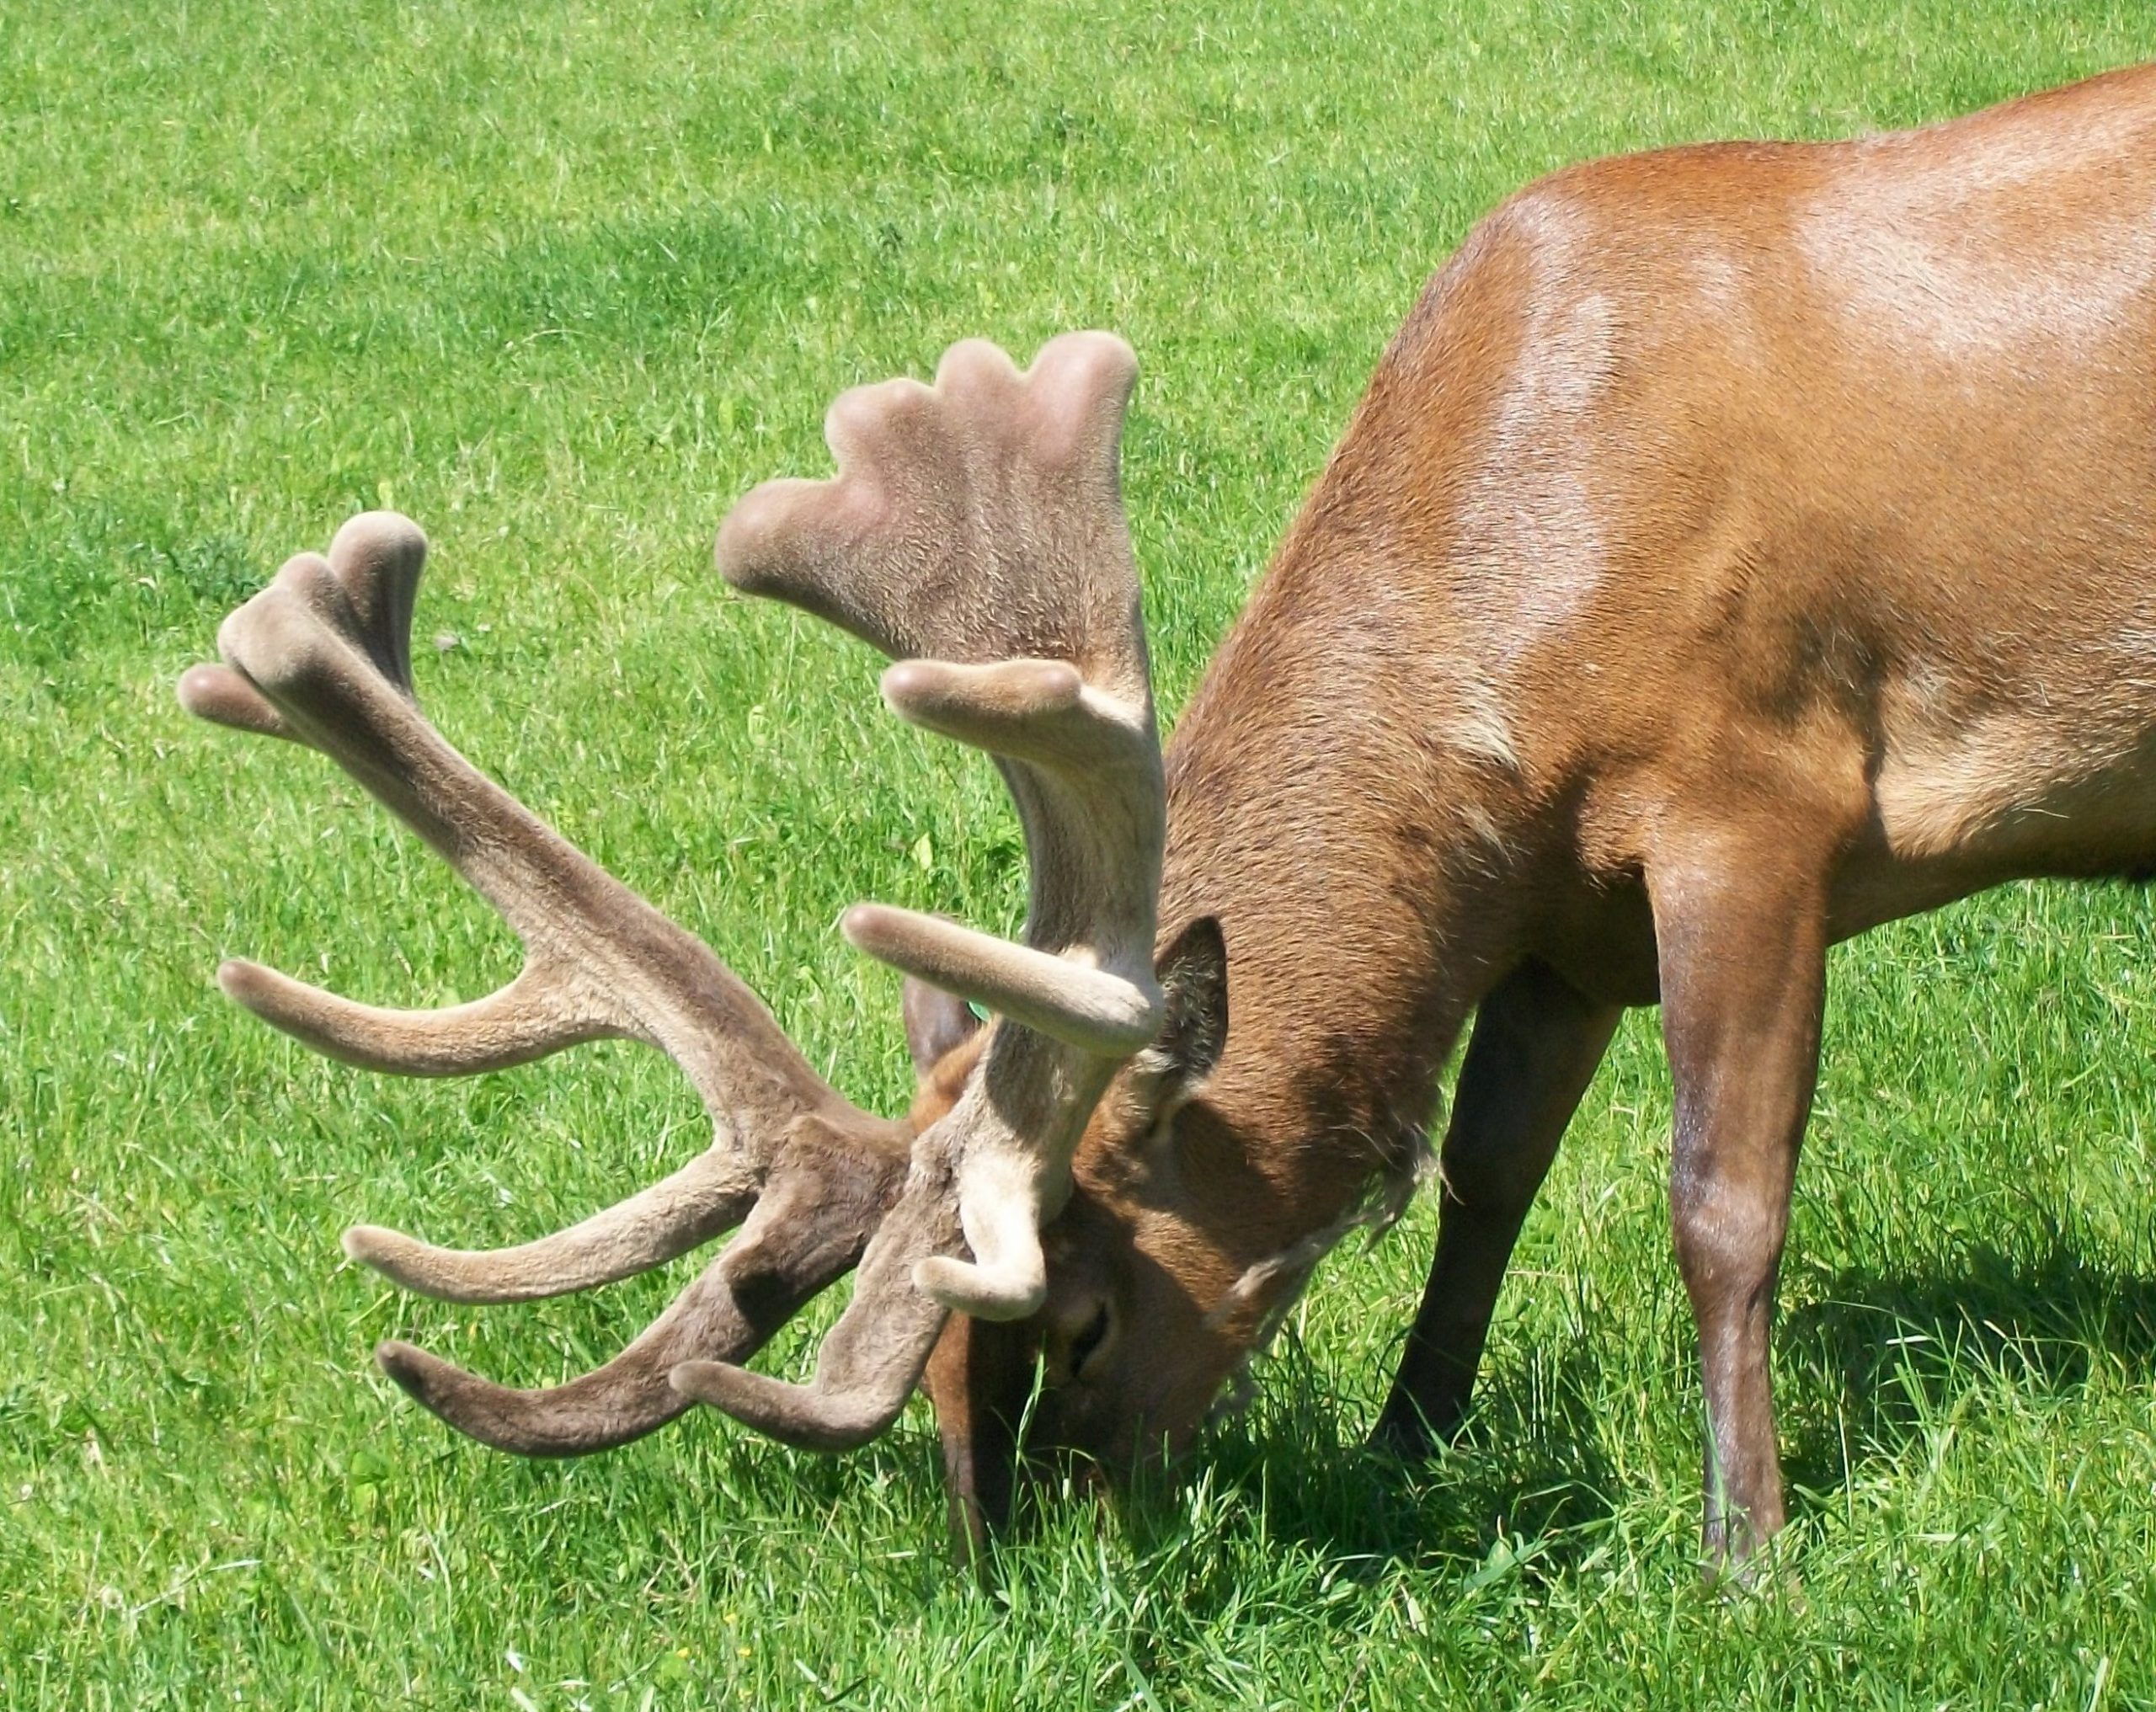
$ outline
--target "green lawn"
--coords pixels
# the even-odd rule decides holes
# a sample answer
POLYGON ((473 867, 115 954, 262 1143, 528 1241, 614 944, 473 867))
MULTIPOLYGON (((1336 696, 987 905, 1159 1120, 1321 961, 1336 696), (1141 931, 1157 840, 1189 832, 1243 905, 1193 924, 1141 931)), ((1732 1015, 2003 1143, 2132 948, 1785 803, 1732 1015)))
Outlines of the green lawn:
MULTIPOLYGON (((440 1001, 504 979, 515 947, 481 904, 319 758, 187 722, 170 690, 236 600, 355 510, 390 501, 432 532, 420 688, 449 734, 625 878, 707 936, 855 1097, 891 1108, 907 1091, 893 977, 845 951, 832 920, 863 895, 1009 922, 1022 902, 1014 824, 986 765, 883 714, 867 650, 718 586, 707 545, 730 499, 764 475, 825 468, 818 424, 830 396, 985 333, 1022 355, 1065 327, 1118 328, 1145 360, 1126 467, 1165 706, 1180 706, 1423 278, 1508 189, 1576 157, 1711 135, 1831 136, 1939 117, 2156 52, 2145 4, 1613 0, 1157 8, 1118 0, 388 4, 380 0, 0 0, 0 1704, 29 1705, 841 1706, 2156 1706, 2156 971, 2142 892, 2027 888, 1879 933, 1838 953, 1825 1079, 1800 1192, 1777 1360, 1801 1597, 1708 1594, 1694 1566, 1699 1403, 1662 1201, 1668 1092, 1652 1016, 1629 1022, 1527 1231, 1469 1446, 1410 1477, 1358 1450, 1420 1287, 1429 1213, 1325 1268, 1241 1416, 1211 1436, 1179 1496, 1116 1522, 1070 1503, 998 1557, 988 1592, 945 1566, 933 1433, 918 1409, 883 1443, 832 1463, 784 1453, 705 1412, 638 1446, 576 1464, 521 1464, 453 1437, 373 1373, 371 1343, 401 1331, 488 1371, 535 1383, 602 1359, 682 1283, 686 1266, 579 1300, 478 1313, 411 1300, 339 1261, 336 1231, 365 1218, 482 1244, 549 1229, 654 1177, 702 1144, 696 1103, 663 1060, 611 1046, 463 1083, 400 1082, 330 1065, 222 1004, 209 979, 220 955, 245 952, 386 1002, 440 1001)), ((828 1308, 775 1354, 798 1367, 828 1308)))

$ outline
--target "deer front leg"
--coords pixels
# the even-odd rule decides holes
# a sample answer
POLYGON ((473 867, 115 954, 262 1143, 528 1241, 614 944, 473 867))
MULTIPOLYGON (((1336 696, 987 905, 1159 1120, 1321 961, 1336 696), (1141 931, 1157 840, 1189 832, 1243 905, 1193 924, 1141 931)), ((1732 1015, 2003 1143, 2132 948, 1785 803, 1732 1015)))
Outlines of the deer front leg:
POLYGON ((1675 1120, 1670 1194, 1677 1257, 1695 1319, 1708 1421, 1702 1547, 1712 1563, 1742 1565, 1785 1521, 1769 1375, 1769 1327, 1796 1165, 1816 1080, 1824 987, 1824 883, 1820 875, 1762 868, 1745 856, 1710 868, 1689 862, 1651 872, 1662 983, 1664 1035, 1673 1079, 1675 1120))
POLYGON ((1418 1458, 1453 1437, 1463 1421, 1503 1275, 1521 1227, 1567 1124, 1607 1048, 1620 1008, 1586 999, 1542 963, 1529 961, 1485 997, 1477 1012, 1442 1152, 1439 1230, 1435 1257, 1392 1390, 1374 1431, 1373 1442, 1403 1455, 1418 1458))

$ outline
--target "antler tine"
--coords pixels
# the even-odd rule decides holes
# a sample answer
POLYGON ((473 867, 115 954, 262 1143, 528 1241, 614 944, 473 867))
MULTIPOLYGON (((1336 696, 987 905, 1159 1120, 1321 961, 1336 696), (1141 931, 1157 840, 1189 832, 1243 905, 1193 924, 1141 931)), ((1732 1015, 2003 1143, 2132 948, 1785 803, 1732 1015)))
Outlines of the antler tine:
POLYGON ((825 432, 840 467, 831 481, 768 483, 740 502, 720 532, 716 557, 729 582, 826 616, 896 659, 882 680, 885 701, 906 719, 990 751, 1014 797, 1029 848, 1029 906, 1023 944, 1011 944, 937 918, 871 904, 847 911, 841 930, 859 949, 1001 1013, 974 1080, 951 1112, 920 1139, 907 1186, 864 1255, 853 1300, 820 1351, 814 1382, 799 1389, 710 1362, 686 1366, 674 1382, 776 1437, 825 1448, 857 1442, 888 1425, 918 1377, 947 1308, 1001 1320, 1033 1313, 1046 1293, 1038 1229, 1068 1196, 1071 1152, 1116 1066, 1158 1032, 1161 1001, 1151 968, 1165 818, 1164 789, 1135 570, 1119 493, 1118 440, 1136 366, 1129 346, 1107 334, 1081 333, 1052 340, 1022 376, 995 346, 969 341, 946 354, 932 387, 900 381, 847 392, 830 409, 825 432))
POLYGON ((463 1304, 499 1304, 542 1299, 641 1273, 735 1226, 760 1189, 760 1171, 743 1160, 731 1171, 718 1170, 708 1152, 660 1181, 576 1224, 531 1243, 486 1251, 437 1248, 393 1230, 366 1224, 349 1229, 341 1240, 344 1252, 404 1287, 436 1299, 463 1304))
POLYGON ((677 1368, 701 1362, 745 1362, 804 1304, 857 1263, 871 1233, 895 1195, 905 1169, 905 1151, 895 1144, 862 1150, 851 1137, 798 1137, 775 1164, 764 1192, 738 1237, 638 1338, 606 1365, 560 1386, 538 1390, 515 1390, 477 1376, 404 1342, 386 1342, 376 1351, 378 1363, 410 1395, 456 1429, 497 1448, 534 1456, 568 1456, 611 1448, 657 1429, 692 1405, 695 1397, 670 1379, 677 1368))
POLYGON ((296 740, 328 754, 422 836, 497 908, 526 942, 527 963, 515 981, 488 998, 436 1011, 398 1011, 359 1005, 245 962, 227 963, 219 981, 235 1001, 318 1048, 360 1065, 416 1075, 453 1075, 515 1064, 605 1035, 638 1037, 674 1056, 702 1096, 716 1128, 713 1146, 665 1181, 575 1226, 536 1242, 490 1253, 444 1250, 370 1225, 347 1233, 346 1251, 413 1288, 464 1302, 521 1299, 587 1288, 652 1267, 739 1223, 755 1203, 775 1158, 809 1128, 834 1127, 889 1148, 894 1128, 850 1107, 814 1072, 760 1002, 702 943, 659 914, 524 808, 442 739, 417 707, 409 671, 408 630, 427 546, 416 525, 392 513, 358 516, 340 529, 328 557, 300 555, 225 622, 218 638, 225 664, 193 668, 178 685, 183 706, 214 722, 296 740))

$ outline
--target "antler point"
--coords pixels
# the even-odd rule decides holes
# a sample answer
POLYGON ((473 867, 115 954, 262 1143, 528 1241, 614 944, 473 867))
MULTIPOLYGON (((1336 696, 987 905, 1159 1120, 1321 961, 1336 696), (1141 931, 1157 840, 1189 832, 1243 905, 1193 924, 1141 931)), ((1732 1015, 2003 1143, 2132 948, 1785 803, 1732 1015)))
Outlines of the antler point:
POLYGON ((400 1340, 385 1340, 377 1343, 372 1355, 378 1368, 409 1395, 424 1402, 425 1399, 425 1378, 428 1368, 436 1359, 418 1347, 400 1340))
POLYGON ((385 1251, 400 1240, 398 1233, 372 1224, 360 1224, 347 1229, 341 1235, 339 1245, 348 1260, 378 1267, 385 1251))
POLYGON ((1006 1322, 1026 1319, 1038 1311, 1047 1299, 1044 1278, 1015 1286, 1010 1278, 974 1264, 946 1256, 932 1256, 916 1262, 912 1275, 915 1288, 945 1308, 985 1320, 1006 1322))
POLYGON ((837 925, 840 934, 853 949, 874 956, 862 941, 874 938, 882 917, 889 913, 889 907, 862 901, 848 907, 841 914, 837 925))
POLYGON ((262 978, 272 973, 263 966, 243 958, 229 958, 220 963, 216 976, 216 984, 229 1000, 251 1010, 250 997, 261 990, 264 984, 262 978))
POLYGON ((339 527, 332 541, 328 558, 333 565, 341 567, 358 555, 424 556, 429 549, 428 537, 415 520, 395 510, 376 509, 359 513, 339 527))
POLYGON ((271 702, 242 674, 223 664, 205 662, 188 669, 175 683, 175 695, 183 710, 208 722, 262 734, 297 739, 271 702))

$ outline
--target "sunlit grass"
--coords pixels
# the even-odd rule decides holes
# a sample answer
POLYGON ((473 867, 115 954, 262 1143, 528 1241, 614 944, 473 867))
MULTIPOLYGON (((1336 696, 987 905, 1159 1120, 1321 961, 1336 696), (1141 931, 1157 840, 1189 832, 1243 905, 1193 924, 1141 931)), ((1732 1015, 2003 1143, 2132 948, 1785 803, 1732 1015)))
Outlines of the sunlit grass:
MULTIPOLYGON (((1021 354, 1066 326, 1113 326, 1145 360, 1127 472, 1165 702, 1181 704, 1423 277, 1508 189, 1576 157, 1709 135, 1830 136, 1940 116, 2156 51, 2146 9, 2126 4, 1357 4, 1181 12, 1122 5, 194 3, 166 8, 0 6, 0 1704, 26 1704, 794 1705, 2156 1705, 2156 982, 2147 897, 2123 888, 2014 890, 1844 948, 1786 1281, 1778 1367, 1802 1597, 1717 1598, 1695 1576, 1698 1395, 1662 1201, 1668 1098, 1652 1016, 1627 1024, 1529 1227, 1501 1311, 1482 1412, 1464 1450, 1410 1476, 1358 1451, 1420 1286, 1429 1213, 1325 1269, 1242 1417, 1214 1436, 1181 1494, 1121 1523, 1054 1503, 980 1590, 944 1565, 935 1449, 919 1412, 869 1451, 816 1463, 699 1416, 629 1450, 574 1464, 521 1464, 454 1439, 372 1373, 368 1347, 395 1331, 526 1382, 601 1360, 681 1283, 682 1269, 586 1299, 481 1314, 413 1301, 338 1263, 334 1233, 364 1216, 477 1243, 547 1229, 652 1178, 699 1144, 696 1105, 663 1061, 610 1047, 462 1084, 398 1083, 329 1065, 224 1007, 208 982, 221 954, 253 954, 367 997, 414 1004, 480 991, 512 966, 499 925, 326 765, 184 722, 169 687, 235 601, 355 509, 388 501, 422 520, 437 547, 420 618, 422 694, 451 737, 627 879, 707 936, 851 1093, 889 1108, 906 1092, 892 979, 844 952, 830 924, 867 895, 1008 922, 1021 906, 1014 829, 990 771, 881 713, 866 650, 716 587, 707 543, 729 500, 763 475, 823 468, 818 423, 831 395, 985 333, 1021 354)), ((798 1363, 828 1309, 775 1357, 798 1363)))

